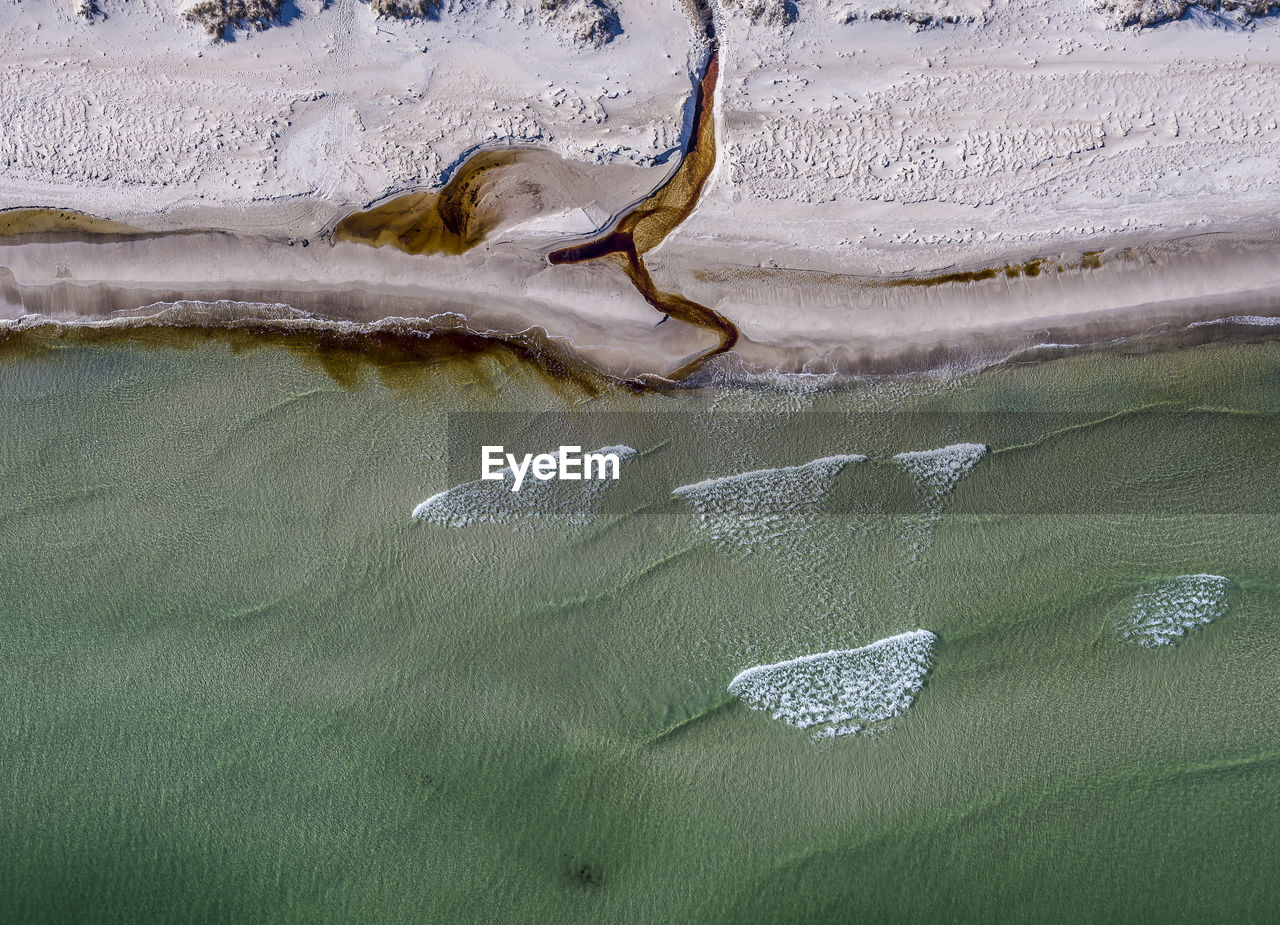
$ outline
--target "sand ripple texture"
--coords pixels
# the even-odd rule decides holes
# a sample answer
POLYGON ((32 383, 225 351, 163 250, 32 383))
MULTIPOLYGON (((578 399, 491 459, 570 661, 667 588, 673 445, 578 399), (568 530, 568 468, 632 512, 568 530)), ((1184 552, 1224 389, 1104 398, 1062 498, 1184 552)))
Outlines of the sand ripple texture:
MULTIPOLYGON (((558 525, 583 525, 587 523, 603 495, 618 482, 607 479, 595 479, 576 481, 539 481, 528 473, 519 491, 512 491, 514 474, 509 466, 500 470, 501 480, 478 480, 461 484, 434 495, 417 506, 413 512, 414 518, 445 527, 460 528, 484 523, 507 524, 517 527, 543 521, 558 525)), ((595 451, 602 454, 615 453, 620 461, 620 469, 625 468, 627 460, 637 455, 637 450, 624 444, 604 447, 595 451)))
POLYGON ((1229 605, 1229 593, 1234 584, 1226 577, 1208 574, 1194 574, 1150 583, 1136 594, 1126 613, 1119 621, 1119 629, 1123 640, 1145 647, 1174 645, 1178 638, 1225 615, 1229 605))
POLYGON ((809 263, 844 272, 896 272, 1014 250, 1055 252, 1065 241, 1141 231, 1165 236, 1182 228, 1232 225, 1245 218, 1268 222, 1280 190, 1275 174, 1262 168, 1277 143, 1275 23, 1265 18, 1242 30, 1220 22, 1177 22, 1152 30, 1117 30, 1110 14, 1100 15, 1095 7, 1188 7, 1184 0, 990 0, 834 0, 798 5, 799 18, 790 28, 748 28, 728 16, 723 27, 722 167, 725 178, 682 234, 687 242, 726 238, 762 261, 778 253, 770 239, 806 241, 809 263), (768 221, 744 221, 745 216, 768 203, 768 221), (1124 202, 1122 209, 1097 210, 1098 202, 1124 202))
POLYGON ((866 732, 910 708, 931 667, 937 636, 923 629, 886 638, 860 648, 825 652, 744 670, 731 681, 728 690, 753 709, 768 711, 773 718, 802 729, 815 729, 814 739, 866 732))
MULTIPOLYGON (((73 17, 67 3, 0 3, 0 39, 7 52, 0 73, 0 207, 71 203, 88 213, 137 216, 149 227, 218 227, 271 233, 316 234, 332 218, 398 190, 443 184, 452 165, 480 145, 535 144, 589 164, 660 165, 681 140, 681 106, 689 91, 689 68, 699 56, 686 12, 678 5, 636 0, 617 18, 604 2, 547 3, 530 11, 507 4, 477 3, 411 22, 377 19, 368 4, 354 0, 298 0, 284 5, 283 23, 264 31, 238 31, 233 40, 215 44, 166 0, 100 0, 101 17, 73 17), (627 28, 627 41, 593 44, 627 28), (672 59, 668 68, 650 66, 662 54, 672 59)), ((579 198, 582 209, 594 210, 598 190, 589 185, 579 198)), ((625 180, 618 183, 625 202, 632 182, 648 189, 654 179, 625 180)), ((608 197, 593 221, 603 220, 618 204, 608 197)))

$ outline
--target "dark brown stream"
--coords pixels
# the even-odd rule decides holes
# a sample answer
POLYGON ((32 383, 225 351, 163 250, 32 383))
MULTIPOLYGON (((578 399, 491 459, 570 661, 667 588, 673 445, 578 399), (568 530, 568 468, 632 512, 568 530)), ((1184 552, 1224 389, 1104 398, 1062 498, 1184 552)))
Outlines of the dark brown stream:
POLYGON ((718 51, 713 43, 706 69, 696 92, 693 127, 688 147, 680 165, 671 178, 650 197, 622 216, 610 231, 588 242, 559 249, 547 256, 553 266, 607 258, 621 267, 637 290, 655 309, 674 318, 719 332, 719 344, 668 375, 674 380, 692 373, 707 358, 731 350, 738 340, 739 332, 732 322, 712 309, 677 294, 659 290, 644 264, 643 257, 691 214, 716 160, 716 145, 713 111, 714 93, 718 76, 718 51))
MULTIPOLYGON (((603 259, 618 265, 645 300, 663 314, 719 333, 719 343, 668 375, 674 380, 690 374, 708 357, 731 350, 740 335, 733 323, 715 311, 681 295, 658 289, 642 258, 692 213, 717 159, 713 107, 718 74, 718 44, 710 8, 703 0, 692 0, 690 14, 709 48, 706 67, 696 89, 689 142, 677 170, 652 195, 622 215, 607 232, 587 242, 555 250, 547 257, 553 266, 603 259)), ((396 248, 412 254, 439 253, 458 255, 478 244, 504 219, 488 200, 504 171, 517 166, 529 153, 514 149, 481 151, 470 157, 440 191, 405 194, 376 207, 349 215, 336 226, 333 239, 396 248)))

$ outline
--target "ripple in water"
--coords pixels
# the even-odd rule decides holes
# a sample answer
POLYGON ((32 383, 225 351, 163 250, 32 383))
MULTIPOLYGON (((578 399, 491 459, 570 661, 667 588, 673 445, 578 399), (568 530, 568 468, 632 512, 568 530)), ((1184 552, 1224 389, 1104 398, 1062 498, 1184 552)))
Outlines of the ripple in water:
POLYGON ((816 512, 821 501, 831 490, 836 476, 848 465, 865 461, 866 456, 849 454, 819 458, 803 465, 751 471, 725 477, 709 479, 674 489, 673 494, 689 502, 698 512, 700 525, 709 531, 718 544, 749 550, 777 539, 790 527, 798 526, 816 512))
POLYGON ((885 618, 919 620, 920 581, 935 529, 942 519, 945 496, 987 455, 988 447, 975 443, 959 443, 935 449, 901 453, 880 462, 904 471, 916 484, 921 510, 900 515, 824 512, 823 501, 831 494, 838 476, 852 465, 870 462, 863 454, 849 454, 823 457, 798 466, 756 470, 679 487, 673 492, 697 511, 699 526, 717 547, 731 555, 753 556, 781 580, 778 586, 790 600, 787 638, 761 638, 726 627, 727 637, 737 638, 736 658, 768 658, 780 651, 806 648, 866 633, 874 623, 883 626, 885 618), (884 567, 869 568, 861 564, 854 550, 870 547, 890 553, 884 567))
POLYGON ((824 513, 821 506, 842 470, 866 460, 863 455, 851 454, 819 458, 802 465, 750 471, 675 488, 673 495, 689 503, 698 514, 698 524, 717 548, 731 556, 753 556, 780 579, 789 601, 788 639, 741 639, 741 628, 725 627, 725 639, 736 638, 747 648, 734 651, 738 658, 761 658, 781 645, 791 650, 836 633, 842 636, 858 629, 858 614, 846 587, 849 577, 842 560, 846 554, 847 525, 824 513))
POLYGON ((892 461, 905 471, 914 479, 921 494, 929 503, 937 503, 957 485, 961 478, 971 471, 988 452, 987 445, 972 443, 959 443, 936 449, 901 453, 892 457, 892 461))

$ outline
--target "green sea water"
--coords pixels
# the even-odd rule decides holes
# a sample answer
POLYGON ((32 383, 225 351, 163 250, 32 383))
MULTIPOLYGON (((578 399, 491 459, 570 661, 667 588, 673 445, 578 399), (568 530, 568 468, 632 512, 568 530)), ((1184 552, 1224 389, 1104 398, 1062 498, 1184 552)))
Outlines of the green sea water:
POLYGON ((1133 356, 1096 354, 964 375, 831 384, 814 377, 725 383, 675 395, 586 392, 492 358, 335 379, 289 350, 65 345, 0 359, 0 920, 62 922, 475 922, 1274 921, 1280 896, 1280 344, 1218 345, 1133 356), (913 704, 876 733, 821 741, 733 698, 728 682, 749 666, 860 645, 920 627, 938 636, 931 669, 913 704), (601 502, 575 518, 549 501, 533 518, 446 528, 411 516, 425 498, 480 474, 473 448, 491 438, 521 452, 625 442, 639 451, 601 502), (841 470, 826 496, 774 518, 707 525, 672 489, 704 479, 852 453, 872 458, 841 470), (1150 583, 1206 572, 1231 581, 1228 610, 1165 647, 1126 643, 1116 625, 1150 583), (963 442, 991 449, 947 494, 930 500, 890 456, 963 442))

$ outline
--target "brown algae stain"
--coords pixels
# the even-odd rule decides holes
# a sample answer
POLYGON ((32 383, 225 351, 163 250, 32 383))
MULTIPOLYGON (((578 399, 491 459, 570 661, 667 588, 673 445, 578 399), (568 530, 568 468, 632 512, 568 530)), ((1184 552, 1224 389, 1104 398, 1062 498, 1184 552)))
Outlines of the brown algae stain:
POLYGON ((0 211, 0 237, 58 233, 74 233, 95 235, 112 234, 128 235, 146 233, 140 228, 71 210, 46 208, 22 208, 0 211))
POLYGON ((497 185, 513 167, 518 167, 525 152, 519 149, 481 151, 469 158, 441 190, 401 195, 370 209, 348 215, 339 222, 333 233, 334 240, 366 244, 377 247, 390 246, 414 255, 432 254, 459 255, 476 246, 506 217, 500 207, 502 196, 493 194, 497 185))
MULTIPOLYGON (((887 288, 908 287, 931 287, 949 284, 980 282, 1003 276, 1009 280, 1021 277, 1034 278, 1051 269, 1059 273, 1073 267, 1044 258, 1036 258, 1023 263, 961 271, 956 271, 926 276, 899 277, 870 281, 868 285, 887 288)), ((1096 259, 1096 251, 1094 264, 1088 268, 1101 267, 1101 261, 1096 259)), ((1082 260, 1075 267, 1089 266, 1082 260)))
MULTIPOLYGON (((50 354, 63 346, 132 343, 146 347, 187 349, 213 340, 237 352, 259 346, 284 347, 320 369, 345 389, 358 387, 367 371, 374 368, 388 388, 413 389, 425 371, 445 361, 530 362, 552 386, 590 397, 615 387, 636 391, 669 388, 708 357, 732 348, 738 337, 737 327, 714 311, 679 295, 659 291, 640 258, 692 213, 716 159, 713 99, 718 73, 717 41, 710 6, 702 0, 689 0, 690 13, 710 46, 706 69, 697 85, 690 142, 676 171, 653 195, 625 214, 605 237, 551 255, 552 264, 606 257, 621 267, 649 303, 665 314, 719 332, 721 342, 666 378, 647 375, 634 379, 614 378, 541 334, 487 335, 453 329, 297 327, 268 320, 230 323, 213 320, 192 324, 125 323, 87 326, 50 323, 0 329, 0 357, 50 354)), ((332 239, 401 250, 410 254, 460 255, 475 247, 505 221, 542 211, 567 169, 559 158, 538 149, 514 147, 479 151, 466 160, 440 190, 402 195, 344 218, 333 229, 332 239)), ((29 235, 46 233, 143 234, 143 230, 69 210, 21 209, 0 213, 0 235, 29 235)), ((576 185, 562 182, 562 193, 576 185)))
POLYGON ((636 392, 646 387, 637 381, 614 379, 552 342, 484 335, 462 330, 400 329, 377 328, 361 331, 325 327, 299 328, 264 322, 227 325, 71 325, 48 323, 0 329, 0 360, 54 357, 64 348, 126 345, 148 349, 192 349, 209 343, 222 344, 234 353, 261 348, 282 348, 294 354, 304 366, 322 371, 346 391, 360 388, 369 372, 375 372, 387 389, 404 394, 417 393, 429 385, 434 377, 445 372, 496 392, 516 369, 532 369, 558 394, 572 402, 592 398, 617 387, 636 392))
MULTIPOLYGON (((1020 264, 1010 264, 916 276, 870 277, 827 271, 774 267, 756 267, 726 266, 700 269, 693 272, 693 278, 706 283, 724 283, 736 281, 766 282, 772 279, 803 279, 816 284, 840 285, 867 289, 920 287, 927 288, 946 285, 984 282, 999 278, 1009 280, 1021 278, 1035 278, 1051 272, 1057 274, 1079 270, 1094 270, 1103 268, 1105 250, 1084 251, 1076 258, 1063 257, 1056 259, 1042 257, 1032 259, 1020 264)), ((1105 263, 1136 259, 1137 254, 1131 247, 1105 255, 1105 263)))
MULTIPOLYGON (((236 352, 260 346, 284 347, 347 389, 358 387, 367 371, 374 368, 388 388, 411 389, 434 365, 449 362, 528 362, 552 385, 590 398, 614 387, 635 391, 669 388, 711 356, 730 350, 739 337, 736 327, 720 314, 681 295, 659 292, 641 258, 693 212, 717 156, 712 102, 718 75, 718 49, 709 5, 692 0, 690 10, 710 46, 706 69, 697 86, 690 143, 676 171, 654 194, 621 217, 612 231, 592 241, 549 255, 553 265, 605 257, 620 266, 650 305, 667 315, 719 332, 721 342, 667 377, 615 378, 543 336, 481 334, 453 329, 299 327, 263 321, 226 323, 215 320, 193 324, 128 323, 81 326, 52 322, 0 330, 0 357, 50 354, 67 345, 107 345, 126 342, 146 347, 188 349, 212 340, 236 352)), ((459 255, 478 245, 505 220, 543 208, 549 190, 530 175, 548 153, 526 147, 479 151, 463 163, 440 191, 406 194, 342 219, 333 230, 333 240, 393 247, 411 254, 459 255)), ((146 234, 142 229, 68 210, 22 209, 0 213, 0 236, 50 233, 107 234, 146 234)))
POLYGON ((713 98, 718 75, 718 54, 712 54, 698 89, 695 105, 695 126, 689 146, 679 166, 671 178, 650 197, 620 219, 609 239, 619 235, 630 239, 635 256, 642 257, 692 214, 716 160, 716 143, 713 112, 713 98))

